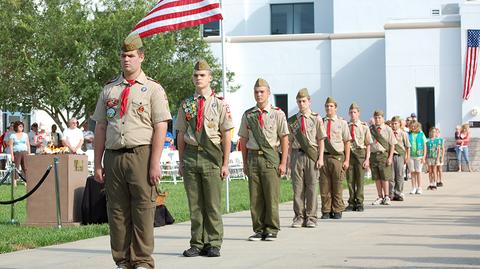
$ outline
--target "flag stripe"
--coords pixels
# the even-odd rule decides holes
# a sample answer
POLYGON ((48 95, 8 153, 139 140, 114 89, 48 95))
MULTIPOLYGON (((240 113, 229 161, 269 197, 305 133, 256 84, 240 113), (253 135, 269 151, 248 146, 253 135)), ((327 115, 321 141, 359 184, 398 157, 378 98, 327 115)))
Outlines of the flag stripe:
POLYGON ((464 100, 468 100, 471 94, 472 87, 473 87, 477 70, 478 62, 478 56, 480 48, 479 49, 480 43, 480 30, 476 30, 468 29, 467 32, 467 45, 465 63, 464 85, 463 92, 462 96, 464 100))
POLYGON ((203 0, 179 0, 181 1, 175 0, 167 0, 165 1, 160 1, 152 11, 150 11, 147 15, 147 16, 155 12, 165 9, 174 7, 181 6, 189 5, 199 3, 205 1, 203 0))
POLYGON ((132 32, 139 34, 141 38, 162 32, 175 30, 177 29, 194 26, 223 19, 220 7, 218 0, 160 0, 155 6, 134 28, 132 32))
POLYGON ((144 37, 156 34, 163 32, 171 31, 183 28, 195 26, 201 24, 203 24, 222 19, 220 14, 209 17, 203 18, 203 19, 187 21, 181 23, 152 28, 143 32, 139 33, 140 37, 144 37))
POLYGON ((198 14, 211 10, 219 8, 219 4, 210 4, 212 5, 204 6, 196 9, 192 9, 171 13, 169 13, 157 16, 140 22, 135 28, 136 29, 140 28, 146 25, 161 21, 163 21, 176 18, 186 17, 192 15, 198 14))
POLYGON ((154 32, 156 33, 178 29, 186 27, 189 27, 210 22, 221 19, 221 14, 219 14, 218 10, 210 10, 204 12, 191 15, 184 17, 180 17, 158 21, 145 25, 133 30, 137 33, 143 38, 152 34, 145 34, 144 32, 153 33, 149 30, 156 28, 160 28, 164 30, 154 32), (213 19, 206 22, 205 18, 213 17, 213 19), (196 24, 193 24, 196 20, 200 21, 196 24), (176 28, 176 25, 183 26, 176 28), (183 24, 187 22, 191 22, 192 23, 183 24))
POLYGON ((218 6, 218 3, 211 3, 207 1, 199 1, 201 2, 185 5, 181 5, 173 7, 158 10, 154 12, 152 12, 143 18, 139 23, 152 18, 166 14, 184 11, 200 8, 206 6, 213 4, 217 4, 218 6))

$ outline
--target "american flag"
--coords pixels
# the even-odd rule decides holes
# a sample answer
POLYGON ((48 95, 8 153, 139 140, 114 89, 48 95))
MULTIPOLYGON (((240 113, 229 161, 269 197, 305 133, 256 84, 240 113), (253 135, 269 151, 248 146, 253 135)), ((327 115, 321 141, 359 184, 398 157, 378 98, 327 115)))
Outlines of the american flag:
POLYGON ((137 33, 142 38, 162 32, 170 31, 179 29, 208 23, 213 21, 217 21, 223 19, 220 7, 218 0, 160 0, 155 6, 134 28, 132 33, 137 33))
POLYGON ((476 30, 468 29, 467 32, 467 44, 466 59, 464 80, 463 99, 468 100, 470 96, 472 87, 474 83, 478 62, 477 61, 477 55, 479 54, 480 38, 480 30, 476 30))

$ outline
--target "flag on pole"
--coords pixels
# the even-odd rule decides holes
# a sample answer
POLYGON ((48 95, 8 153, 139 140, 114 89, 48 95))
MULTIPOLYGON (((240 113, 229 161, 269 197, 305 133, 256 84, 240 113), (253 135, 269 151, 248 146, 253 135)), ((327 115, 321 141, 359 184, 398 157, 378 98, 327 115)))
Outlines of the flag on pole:
POLYGON ((133 29, 132 34, 138 34, 142 38, 162 32, 170 31, 199 25, 223 19, 220 7, 218 0, 160 0, 155 6, 133 29))
POLYGON ((464 80, 463 97, 464 100, 468 100, 470 96, 472 86, 473 86, 477 68, 478 64, 477 60, 478 58, 480 43, 480 30, 473 30, 469 29, 467 32, 467 42, 466 59, 464 80))

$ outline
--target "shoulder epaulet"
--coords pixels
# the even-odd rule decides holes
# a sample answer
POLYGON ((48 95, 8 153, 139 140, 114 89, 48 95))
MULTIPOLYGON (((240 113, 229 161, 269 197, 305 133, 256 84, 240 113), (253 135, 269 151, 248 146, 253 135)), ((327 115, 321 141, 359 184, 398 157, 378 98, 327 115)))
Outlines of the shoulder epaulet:
POLYGON ((361 122, 361 124, 368 127, 368 124, 365 122, 361 122))
POLYGON ((318 116, 320 114, 315 112, 314 112, 310 113, 314 116, 318 116))
POLYGON ((119 79, 120 76, 117 76, 113 78, 105 83, 105 85, 111 84, 112 83, 119 79))
POLYGON ((282 111, 282 109, 278 107, 272 106, 272 109, 279 111, 282 111))
POLYGON ((154 82, 158 84, 160 84, 160 82, 159 81, 147 76, 147 79, 154 82))
POLYGON ((249 114, 255 112, 256 110, 256 106, 252 107, 246 110, 245 114, 249 114))
POLYGON ((218 99, 223 101, 225 99, 223 98, 225 97, 221 96, 215 94, 215 97, 218 99))

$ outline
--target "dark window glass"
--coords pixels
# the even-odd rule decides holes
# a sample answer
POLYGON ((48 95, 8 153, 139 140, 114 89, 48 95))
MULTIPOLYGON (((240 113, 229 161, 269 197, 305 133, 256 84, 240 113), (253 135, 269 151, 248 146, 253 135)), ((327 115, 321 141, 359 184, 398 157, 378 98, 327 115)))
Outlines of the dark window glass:
POLYGON ((219 28, 219 21, 215 21, 203 25, 203 35, 204 37, 213 36, 218 36, 220 35, 219 28))
POLYGON ((271 34, 289 34, 312 33, 314 32, 314 10, 313 3, 298 3, 294 4, 271 4, 271 34))

